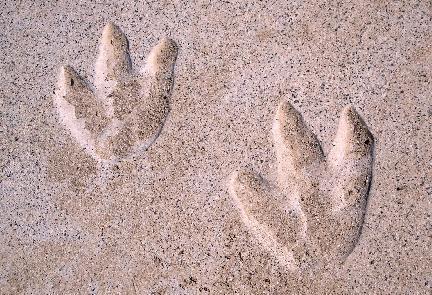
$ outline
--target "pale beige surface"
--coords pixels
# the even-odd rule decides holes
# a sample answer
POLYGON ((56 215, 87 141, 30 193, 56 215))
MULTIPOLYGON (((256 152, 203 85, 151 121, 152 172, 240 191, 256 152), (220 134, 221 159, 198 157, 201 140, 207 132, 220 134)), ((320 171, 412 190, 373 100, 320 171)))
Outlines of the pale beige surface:
POLYGON ((0 5, 0 99, 1 106, 0 293, 9 294, 201 294, 429 294, 432 288, 431 219, 432 174, 431 170, 432 76, 432 7, 429 1, 397 2, 393 1, 299 2, 276 1, 260 2, 152 2, 114 1, 110 4, 62 1, 57 2, 3 1, 0 5), (281 100, 291 101, 320 140, 325 154, 329 152, 337 129, 340 113, 347 104, 353 105, 366 123, 375 139, 372 179, 362 233, 353 251, 343 265, 329 273, 300 274, 291 272, 271 253, 265 250, 245 225, 229 191, 229 181, 234 171, 244 166, 261 174, 270 181, 276 181, 277 161, 271 133, 276 108, 281 100), (119 25, 129 39, 133 69, 141 69, 152 47, 165 35, 177 42, 178 52, 169 113, 160 135, 147 151, 137 153, 111 167, 99 163, 81 148, 60 121, 54 103, 54 93, 61 65, 69 64, 89 81, 94 81, 94 68, 102 30, 110 20, 119 25))

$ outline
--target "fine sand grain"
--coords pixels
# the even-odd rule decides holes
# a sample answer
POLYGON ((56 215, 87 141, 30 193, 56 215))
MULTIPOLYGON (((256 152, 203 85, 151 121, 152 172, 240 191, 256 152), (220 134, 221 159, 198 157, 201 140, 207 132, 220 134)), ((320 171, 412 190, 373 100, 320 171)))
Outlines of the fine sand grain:
POLYGON ((60 1, 1 1, 0 6, 0 105, 1 109, 0 140, 0 294, 430 294, 432 286, 432 197, 432 7, 430 1, 252 1, 60 1))

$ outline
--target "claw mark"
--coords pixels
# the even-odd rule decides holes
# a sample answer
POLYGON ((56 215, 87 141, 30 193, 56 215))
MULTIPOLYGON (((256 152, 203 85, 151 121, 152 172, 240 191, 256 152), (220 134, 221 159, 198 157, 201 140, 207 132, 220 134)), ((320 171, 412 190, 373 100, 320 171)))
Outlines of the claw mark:
POLYGON ((99 53, 95 66, 95 92, 71 67, 67 66, 61 68, 57 91, 54 100, 61 121, 69 130, 79 145, 92 156, 99 161, 114 161, 125 157, 139 150, 146 149, 156 140, 162 128, 169 110, 168 100, 172 91, 174 67, 177 55, 177 47, 174 41, 164 38, 153 48, 147 60, 147 64, 140 73, 135 73, 132 69, 128 41, 125 35, 116 25, 110 23, 105 26, 102 35, 99 49, 99 53))
POLYGON ((282 102, 277 109, 272 131, 277 157, 278 186, 272 186, 258 175, 250 171, 241 171, 234 174, 229 185, 231 195, 240 212, 242 220, 253 236, 284 265, 293 270, 301 271, 322 269, 336 263, 343 263, 358 242, 364 218, 372 171, 373 138, 366 125, 354 108, 349 106, 343 110, 332 149, 326 158, 323 153, 321 146, 316 137, 303 121, 301 114, 297 112, 293 106, 286 102, 282 102))

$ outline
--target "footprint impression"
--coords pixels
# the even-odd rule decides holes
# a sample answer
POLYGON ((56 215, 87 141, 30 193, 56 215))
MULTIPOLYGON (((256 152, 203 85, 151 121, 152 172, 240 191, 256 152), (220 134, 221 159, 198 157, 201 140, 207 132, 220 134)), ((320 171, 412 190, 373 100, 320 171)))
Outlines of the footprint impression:
POLYGON ((54 100, 61 121, 69 131, 78 144, 89 154, 98 161, 115 161, 126 157, 138 151, 147 149, 157 138, 163 126, 169 110, 169 99, 173 83, 173 74, 177 53, 177 47, 173 40, 164 38, 154 47, 148 57, 146 65, 140 73, 134 72, 132 69, 127 38, 116 25, 110 23, 105 26, 102 35, 98 56, 95 67, 95 75, 94 88, 78 75, 72 67, 66 66, 61 69, 58 85, 54 100))
POLYGON ((272 134, 276 149, 278 184, 273 185, 254 172, 243 170, 234 174, 229 184, 230 192, 246 227, 264 248, 276 257, 278 261, 292 271, 307 272, 321 270, 343 263, 357 243, 362 229, 372 173, 373 138, 365 123, 352 107, 346 107, 342 112, 336 136, 330 153, 325 157, 316 137, 304 122, 301 115, 288 102, 282 102, 277 110, 272 130, 272 134))

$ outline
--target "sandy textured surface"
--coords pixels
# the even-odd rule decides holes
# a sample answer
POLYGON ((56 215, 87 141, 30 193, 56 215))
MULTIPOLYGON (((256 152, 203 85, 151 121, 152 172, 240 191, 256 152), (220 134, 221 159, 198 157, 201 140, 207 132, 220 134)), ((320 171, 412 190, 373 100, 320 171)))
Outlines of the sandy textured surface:
POLYGON ((432 137, 432 4, 428 1, 376 1, 330 2, 316 1, 216 2, 120 1, 72 4, 68 1, 2 1, 0 8, 0 102, 1 106, 0 201, 0 294, 430 294, 432 286, 432 137), (128 128, 119 144, 105 145, 96 153, 89 152, 89 137, 73 134, 62 118, 69 118, 71 107, 62 113, 56 103, 64 65, 72 67, 92 89, 68 101, 87 118, 79 126, 98 131, 97 104, 82 97, 108 97, 113 88, 121 86, 112 99, 105 101, 107 118, 124 118, 128 128), (117 71, 146 69, 150 78, 158 68, 157 50, 164 49, 159 40, 173 40, 178 51, 173 72, 172 90, 158 78, 149 84, 132 79, 132 84, 116 84, 106 77, 120 78, 117 71), (271 194, 237 195, 240 191, 253 192, 254 184, 266 182, 280 199, 261 202, 271 194), (125 54, 125 39, 114 30, 102 35, 109 21, 118 25, 129 41, 130 62, 125 54), (281 188, 282 170, 295 177, 284 177, 298 189, 281 188), (297 113, 276 111, 281 102, 289 102, 297 113), (150 112, 146 93, 160 98, 150 112), (336 211, 350 216, 345 223, 332 217, 336 211), (296 195, 292 211, 280 204, 296 195), (235 176, 246 176, 247 186, 239 187, 235 176), (115 115, 116 108, 127 113, 115 115))

